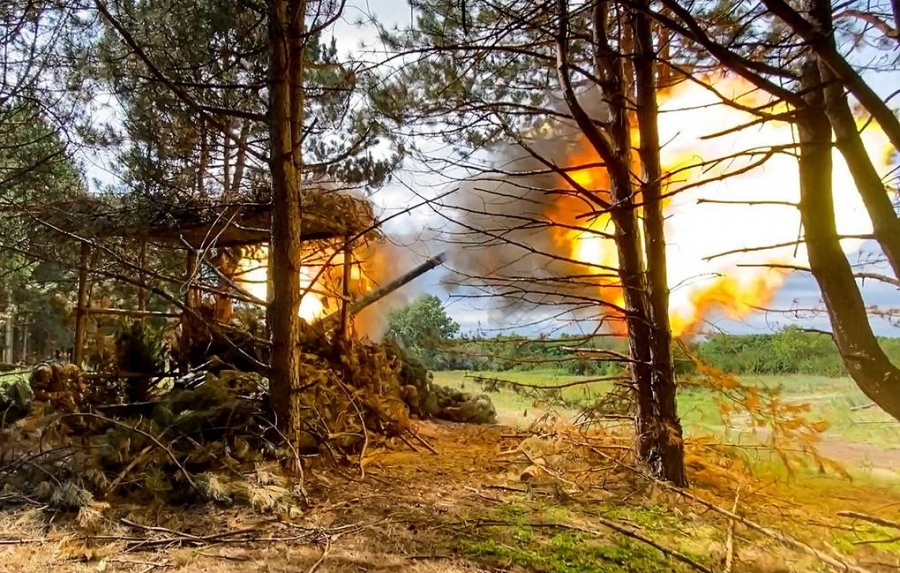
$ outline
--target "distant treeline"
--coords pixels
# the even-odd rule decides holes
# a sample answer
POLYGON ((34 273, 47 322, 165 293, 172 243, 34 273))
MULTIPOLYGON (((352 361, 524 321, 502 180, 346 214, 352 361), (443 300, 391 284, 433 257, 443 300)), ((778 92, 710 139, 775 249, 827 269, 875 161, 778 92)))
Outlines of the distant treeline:
MULTIPOLYGON (((578 375, 609 375, 618 373, 624 367, 613 355, 590 351, 604 350, 627 355, 626 341, 608 337, 564 336, 538 339, 513 336, 500 336, 492 338, 466 338, 450 340, 429 349, 416 349, 421 359, 433 370, 497 371, 551 369, 578 375)), ((730 373, 766 375, 791 374, 807 374, 837 377, 847 374, 833 341, 825 334, 803 331, 795 327, 789 327, 777 333, 744 335, 718 334, 707 336, 705 340, 674 345, 673 352, 678 372, 683 375, 696 372, 695 364, 688 354, 704 364, 730 373)), ((893 363, 900 364, 900 338, 883 338, 880 343, 893 363)))

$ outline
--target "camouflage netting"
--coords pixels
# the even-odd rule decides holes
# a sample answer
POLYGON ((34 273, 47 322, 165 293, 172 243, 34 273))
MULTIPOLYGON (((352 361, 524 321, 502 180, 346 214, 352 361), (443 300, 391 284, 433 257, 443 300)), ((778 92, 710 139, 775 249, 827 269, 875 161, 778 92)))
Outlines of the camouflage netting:
POLYGON ((285 465, 311 467, 325 462, 349 465, 369 447, 414 448, 420 442, 410 418, 438 417, 460 422, 495 422, 495 410, 487 397, 469 395, 435 385, 426 369, 397 347, 347 340, 339 350, 312 328, 302 342, 304 351, 301 369, 304 431, 295 444, 288 444, 272 423, 267 400, 268 381, 258 373, 227 370, 207 373, 188 387, 164 392, 160 399, 124 404, 122 384, 98 384, 72 365, 44 364, 33 370, 30 385, 19 383, 9 392, 23 416, 9 416, 0 435, 0 449, 8 465, 0 473, 0 485, 9 493, 63 508, 84 508, 111 496, 182 503, 200 501, 241 502, 273 511, 295 497, 291 482, 275 468, 285 465))
POLYGON ((474 395, 451 388, 440 386, 434 383, 432 375, 420 361, 409 355, 395 343, 388 342, 384 346, 386 354, 395 360, 400 364, 399 377, 402 388, 403 398, 411 413, 421 418, 438 418, 462 423, 491 424, 496 422, 496 411, 490 399, 486 394, 474 395))

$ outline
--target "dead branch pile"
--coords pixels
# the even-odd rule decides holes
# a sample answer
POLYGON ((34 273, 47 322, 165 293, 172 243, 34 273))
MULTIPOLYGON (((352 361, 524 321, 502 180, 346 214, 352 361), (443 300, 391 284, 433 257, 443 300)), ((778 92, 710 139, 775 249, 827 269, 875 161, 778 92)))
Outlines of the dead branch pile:
POLYGON ((448 418, 457 421, 494 421, 494 407, 486 397, 473 397, 434 385, 427 370, 397 348, 356 341, 331 342, 311 328, 301 342, 304 351, 301 369, 304 431, 294 443, 288 443, 273 424, 268 401, 268 381, 259 373, 230 370, 206 373, 202 381, 169 392, 155 400, 122 404, 120 399, 98 391, 74 365, 44 364, 32 373, 33 400, 27 416, 0 430, 0 450, 6 465, 0 467, 0 485, 8 494, 62 508, 88 508, 110 496, 125 496, 132 500, 162 500, 176 504, 203 501, 244 503, 272 511, 289 505, 298 486, 276 469, 286 465, 306 468, 325 461, 348 466, 368 448, 410 446, 414 440, 424 444, 411 423, 411 416, 448 418))
POLYGON ((400 365, 399 376, 404 401, 412 414, 421 418, 437 418, 463 423, 487 424, 496 422, 496 411, 490 398, 485 394, 474 395, 451 388, 434 384, 432 375, 420 361, 406 353, 397 343, 389 342, 384 345, 386 353, 400 365))
POLYGON ((257 505, 274 507, 277 498, 289 496, 289 490, 281 486, 283 496, 276 496, 271 488, 276 478, 260 477, 267 462, 277 462, 289 454, 264 414, 261 381, 257 376, 236 373, 230 376, 210 376, 198 388, 172 392, 153 405, 149 413, 114 417, 92 411, 48 411, 53 402, 33 402, 31 415, 0 431, 5 463, 0 470, 0 483, 6 492, 63 509, 88 508, 96 501, 116 495, 147 501, 158 499, 173 502, 186 502, 206 499, 218 501, 246 501, 257 505), (266 492, 273 494, 266 504, 255 498, 266 492))

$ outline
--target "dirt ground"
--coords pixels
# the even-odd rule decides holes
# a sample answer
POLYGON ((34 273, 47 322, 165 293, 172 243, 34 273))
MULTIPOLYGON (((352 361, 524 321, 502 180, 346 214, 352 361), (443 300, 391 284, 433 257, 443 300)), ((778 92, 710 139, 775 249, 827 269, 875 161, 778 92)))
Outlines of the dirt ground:
MULTIPOLYGON (((189 508, 112 505, 98 523, 82 524, 72 516, 35 506, 7 511, 0 525, 0 570, 21 573, 54 571, 163 572, 471 572, 475 571, 622 572, 688 571, 695 567, 678 560, 677 554, 707 571, 723 571, 731 538, 733 571, 815 571, 828 569, 809 552, 734 522, 706 506, 641 479, 615 459, 628 447, 620 442, 587 446, 574 439, 527 438, 503 426, 473 426, 432 422, 419 424, 419 435, 439 452, 371 451, 366 457, 364 478, 357 466, 308 472, 305 483, 309 501, 295 512, 277 515, 211 505, 189 508), (582 454, 591 449, 603 457, 587 459, 582 454)), ((690 454, 691 494, 773 527, 867 571, 896 571, 900 566, 896 543, 884 542, 887 532, 836 516, 836 508, 891 517, 900 507, 900 492, 892 485, 862 485, 819 480, 801 485, 745 474, 717 456, 690 454), (854 546, 853 539, 877 541, 854 546)))

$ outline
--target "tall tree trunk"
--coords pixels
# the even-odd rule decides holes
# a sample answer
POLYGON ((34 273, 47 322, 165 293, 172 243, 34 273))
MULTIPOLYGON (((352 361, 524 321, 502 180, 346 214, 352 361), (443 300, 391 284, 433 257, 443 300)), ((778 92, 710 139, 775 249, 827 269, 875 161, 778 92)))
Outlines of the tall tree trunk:
POLYGON ((633 62, 635 74, 636 113, 640 138, 639 153, 643 178, 640 189, 643 206, 644 240, 646 256, 648 312, 649 324, 652 329, 651 343, 652 361, 652 386, 657 410, 654 414, 655 429, 652 438, 652 451, 646 454, 656 474, 678 485, 686 485, 682 429, 677 413, 675 373, 671 350, 672 339, 669 318, 669 295, 662 195, 662 176, 658 122, 657 84, 653 36, 650 19, 645 15, 650 11, 649 0, 642 0, 640 9, 632 11, 632 22, 635 51, 633 62))
MULTIPOLYGON (((557 72, 566 103, 576 123, 606 166, 610 181, 611 205, 608 210, 614 226, 619 268, 618 272, 622 286, 626 312, 625 316, 632 362, 630 370, 637 409, 635 424, 638 441, 638 456, 646 462, 657 477, 680 484, 685 482, 679 442, 671 440, 660 418, 660 408, 654 387, 654 350, 658 333, 653 322, 648 302, 642 241, 640 234, 636 200, 637 190, 631 171, 632 149, 629 100, 624 69, 629 66, 620 52, 612 49, 607 33, 610 3, 597 1, 593 5, 591 21, 595 71, 603 101, 607 104, 609 116, 602 131, 579 103, 572 85, 568 60, 569 40, 569 14, 567 0, 558 0, 559 29, 557 33, 557 72)), ((664 366, 667 359, 671 368, 667 321, 661 329, 668 335, 661 341, 667 350, 658 354, 664 366)), ((662 377, 672 384, 671 414, 674 419, 674 376, 663 373, 662 377)), ((665 282, 664 252, 661 270, 665 282)))
MULTIPOLYGON (((900 221, 883 183, 864 145, 846 97, 843 85, 832 69, 818 60, 820 73, 824 86, 825 109, 836 136, 836 144, 847 164, 871 220, 875 238, 881 247, 896 277, 900 278, 900 221)), ((810 0, 810 14, 814 23, 827 34, 827 41, 832 47, 836 46, 834 38, 831 2, 827 0, 810 0)))
POLYGON ((209 133, 205 118, 200 118, 200 147, 196 183, 196 191, 199 197, 204 196, 206 173, 207 175, 210 154, 208 141, 209 133))
POLYGON ((832 126, 828 118, 818 63, 813 58, 804 68, 803 87, 809 107, 798 111, 797 121, 800 144, 800 210, 811 271, 821 289, 832 327, 834 339, 845 365, 853 379, 865 394, 894 418, 900 420, 900 369, 893 365, 880 346, 872 331, 864 301, 854 278, 852 269, 841 248, 835 220, 832 185, 832 126))
POLYGON ((28 357, 28 349, 29 329, 29 325, 26 314, 21 324, 21 340, 20 359, 21 363, 25 364, 29 364, 28 357))
POLYGON ((231 189, 234 194, 240 194, 245 168, 250 125, 250 121, 243 121, 241 130, 237 146, 237 152, 233 177, 231 184, 231 189))
MULTIPOLYGON (((232 147, 230 137, 225 137, 223 147, 224 194, 226 202, 239 198, 242 184, 246 159, 246 149, 250 122, 244 121, 241 126, 240 135, 236 144, 237 150, 236 157, 234 161, 233 176, 230 176, 232 147)), ((230 247, 220 249, 218 264, 222 276, 218 283, 219 291, 228 292, 237 272, 239 262, 244 253, 242 247, 230 247)), ((233 298, 227 295, 216 295, 216 315, 219 321, 228 322, 233 314, 233 298)), ((230 132, 231 124, 230 119, 227 125, 230 132)))
POLYGON ((13 327, 16 316, 13 296, 13 290, 10 285, 7 290, 7 316, 5 324, 5 331, 2 360, 4 363, 11 364, 13 361, 13 327))
POLYGON ((270 156, 269 162, 272 181, 272 231, 270 247, 271 257, 272 296, 268 311, 272 342, 270 392, 270 398, 279 428, 289 440, 296 440, 301 429, 301 413, 298 393, 300 360, 299 336, 301 327, 299 314, 301 293, 300 282, 301 258, 300 229, 301 221, 300 180, 300 165, 295 162, 292 126, 303 119, 294 117, 295 113, 302 113, 302 103, 297 107, 292 100, 292 83, 302 79, 290 75, 296 68, 291 59, 298 56, 291 50, 292 38, 302 37, 305 14, 305 1, 270 0, 268 29, 270 45, 270 100, 269 104, 270 156))
MULTIPOLYGON (((84 356, 89 301, 88 276, 91 254, 91 245, 86 242, 81 242, 80 249, 80 258, 78 272, 78 282, 75 315, 75 330, 73 351, 71 361, 81 368, 84 356)), ((10 297, 10 305, 12 300, 10 297)))
POLYGON ((654 333, 649 320, 639 230, 632 190, 629 184, 621 184, 623 176, 630 179, 630 173, 626 171, 615 176, 611 175, 611 193, 616 206, 610 215, 615 227, 615 239, 619 262, 618 272, 622 286, 626 313, 625 317, 630 351, 632 386, 637 408, 635 422, 638 439, 638 457, 647 463, 659 478, 667 479, 665 475, 657 472, 663 467, 658 462, 658 441, 659 427, 657 411, 653 391, 653 364, 652 341, 654 333))
POLYGON ((223 122, 226 131, 223 137, 223 150, 222 154, 223 160, 223 180, 222 184, 223 190, 223 197, 226 203, 232 199, 231 178, 231 169, 232 141, 230 135, 232 128, 232 117, 226 117, 223 122))
POLYGON ((243 250, 240 246, 219 248, 214 261, 215 266, 221 275, 218 281, 218 289, 221 293, 214 294, 216 320, 221 323, 228 323, 232 319, 234 308, 234 299, 228 294, 237 273, 243 250))
POLYGON ((768 10, 780 18, 799 36, 806 41, 819 58, 821 65, 827 65, 881 127, 895 148, 900 149, 900 120, 885 102, 859 74, 828 39, 829 29, 822 29, 809 21, 786 0, 761 0, 768 10))

